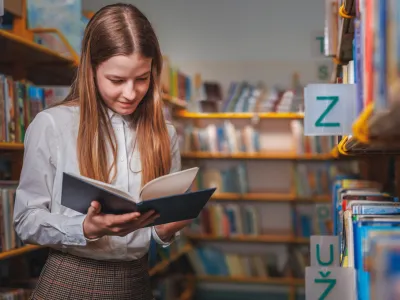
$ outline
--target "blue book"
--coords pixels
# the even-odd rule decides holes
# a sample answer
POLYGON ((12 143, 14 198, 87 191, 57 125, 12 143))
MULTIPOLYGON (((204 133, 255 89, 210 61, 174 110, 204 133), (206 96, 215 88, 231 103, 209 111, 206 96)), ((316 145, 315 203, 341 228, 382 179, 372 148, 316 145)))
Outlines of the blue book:
POLYGON ((386 231, 391 230, 396 231, 400 230, 400 217, 398 221, 394 221, 393 218, 387 218, 386 222, 383 218, 380 218, 380 221, 366 220, 357 220, 353 221, 354 237, 354 252, 355 266, 357 277, 357 282, 358 300, 370 300, 370 276, 369 272, 365 270, 364 266, 364 262, 368 249, 368 245, 367 240, 369 232, 378 230, 382 231, 386 231))
POLYGON ((101 204, 102 212, 106 214, 122 214, 134 212, 139 212, 143 214, 149 211, 153 210, 160 215, 150 226, 197 218, 203 208, 214 193, 217 188, 210 188, 192 192, 190 187, 194 180, 199 168, 192 168, 160 177, 148 183, 142 188, 141 195, 141 199, 134 199, 129 194, 110 185, 81 176, 70 174, 64 172, 62 186, 61 205, 69 208, 79 213, 86 214, 93 200, 97 200, 101 204))

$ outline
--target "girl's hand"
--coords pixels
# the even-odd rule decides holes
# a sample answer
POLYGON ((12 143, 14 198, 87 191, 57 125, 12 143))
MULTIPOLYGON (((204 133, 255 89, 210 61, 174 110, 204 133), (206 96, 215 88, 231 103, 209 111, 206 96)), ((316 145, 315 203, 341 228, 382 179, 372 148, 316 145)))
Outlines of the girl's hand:
POLYGON ((105 214, 101 213, 101 206, 99 202, 93 201, 89 209, 86 217, 83 223, 83 231, 86 238, 91 239, 99 238, 106 235, 119 236, 124 236, 134 231, 154 222, 154 220, 160 216, 153 211, 149 211, 142 215, 140 213, 136 212, 119 215, 105 214))
POLYGON ((181 230, 192 222, 192 220, 183 220, 185 221, 181 221, 169 223, 161 225, 156 225, 155 227, 157 234, 161 240, 165 241, 166 242, 170 240, 175 233, 181 230))

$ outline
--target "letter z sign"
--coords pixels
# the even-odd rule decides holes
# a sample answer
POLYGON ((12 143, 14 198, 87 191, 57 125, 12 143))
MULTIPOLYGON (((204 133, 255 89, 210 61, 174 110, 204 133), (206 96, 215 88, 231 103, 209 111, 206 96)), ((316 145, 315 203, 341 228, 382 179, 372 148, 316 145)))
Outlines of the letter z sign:
POLYGON ((338 102, 340 97, 336 96, 317 96, 316 99, 317 101, 326 100, 324 101, 328 100, 332 102, 327 106, 325 110, 316 121, 315 124, 316 127, 340 127, 340 122, 324 122, 324 120, 327 116, 332 110, 338 102))
POLYGON ((308 136, 328 136, 347 135, 352 134, 352 124, 355 119, 355 109, 356 89, 354 84, 311 84, 306 86, 304 90, 305 112, 304 133, 308 136))

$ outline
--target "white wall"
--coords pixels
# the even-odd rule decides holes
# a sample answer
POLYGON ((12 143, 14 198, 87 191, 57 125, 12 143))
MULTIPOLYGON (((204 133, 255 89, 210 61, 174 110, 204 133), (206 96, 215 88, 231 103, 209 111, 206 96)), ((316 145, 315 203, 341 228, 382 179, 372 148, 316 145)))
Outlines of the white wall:
MULTIPOLYGON (((172 63, 191 75, 197 71, 201 73, 204 79, 213 79, 220 80, 227 84, 230 80, 247 79, 254 81, 262 80, 268 84, 289 84, 293 72, 298 71, 303 83, 317 80, 317 64, 328 60, 317 55, 318 42, 313 40, 317 33, 322 33, 324 24, 324 1, 318 0, 206 0, 197 1, 193 0, 133 0, 126 1, 134 4, 145 13, 152 23, 159 38, 163 53, 169 56, 172 63)), ((112 0, 83 0, 83 8, 89 10, 96 10, 105 5, 117 2, 112 0)))

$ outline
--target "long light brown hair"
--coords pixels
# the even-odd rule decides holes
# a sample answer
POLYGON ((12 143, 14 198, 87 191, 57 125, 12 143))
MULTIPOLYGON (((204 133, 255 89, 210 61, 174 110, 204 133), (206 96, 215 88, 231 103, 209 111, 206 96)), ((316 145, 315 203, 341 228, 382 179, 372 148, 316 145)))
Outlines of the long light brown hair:
POLYGON ((162 101, 159 90, 162 65, 162 57, 158 41, 154 31, 149 21, 135 6, 127 4, 116 4, 103 7, 92 17, 87 26, 84 35, 79 67, 69 95, 60 105, 80 105, 80 120, 77 145, 77 153, 80 171, 81 175, 105 182, 111 182, 115 177, 117 171, 116 164, 118 150, 114 132, 109 122, 106 106, 101 98, 96 85, 95 76, 97 67, 112 56, 121 55, 130 55, 135 52, 152 59, 152 65, 149 89, 131 117, 132 124, 136 130, 137 141, 135 146, 138 146, 142 167, 142 185, 155 178, 169 173, 171 165, 170 140, 162 110, 162 101), (113 162, 110 166, 107 154, 107 149, 111 145, 113 162))

